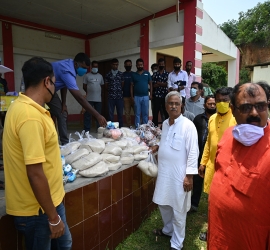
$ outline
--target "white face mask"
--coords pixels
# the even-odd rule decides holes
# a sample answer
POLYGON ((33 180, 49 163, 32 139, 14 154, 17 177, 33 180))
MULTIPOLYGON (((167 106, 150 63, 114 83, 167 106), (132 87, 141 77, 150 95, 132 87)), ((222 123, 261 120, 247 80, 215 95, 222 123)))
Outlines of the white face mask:
POLYGON ((242 144, 246 146, 251 146, 257 142, 264 134, 264 128, 249 124, 241 124, 235 126, 232 131, 233 137, 242 144))

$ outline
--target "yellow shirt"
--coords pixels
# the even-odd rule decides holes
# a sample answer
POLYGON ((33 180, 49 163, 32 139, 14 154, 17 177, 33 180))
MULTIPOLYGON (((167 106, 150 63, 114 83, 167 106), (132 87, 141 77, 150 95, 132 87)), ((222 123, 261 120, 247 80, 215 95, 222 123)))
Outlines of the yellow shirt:
POLYGON ((236 121, 230 109, 225 115, 221 116, 221 115, 217 113, 211 116, 209 120, 208 127, 208 135, 207 139, 200 164, 205 165, 206 167, 205 171, 204 184, 204 191, 205 193, 209 193, 212 180, 215 170, 215 160, 217 148, 217 145, 221 138, 224 132, 228 127, 236 125, 236 121))
POLYGON ((50 191, 53 203, 57 207, 62 201, 64 196, 64 192, 62 174, 62 167, 57 133, 49 112, 27 96, 20 94, 18 98, 13 102, 8 110, 6 117, 3 139, 3 151, 5 171, 5 180, 6 210, 7 214, 18 216, 29 216, 38 215, 38 211, 40 206, 34 195, 27 176, 26 165, 42 163, 44 173, 48 181, 50 191))

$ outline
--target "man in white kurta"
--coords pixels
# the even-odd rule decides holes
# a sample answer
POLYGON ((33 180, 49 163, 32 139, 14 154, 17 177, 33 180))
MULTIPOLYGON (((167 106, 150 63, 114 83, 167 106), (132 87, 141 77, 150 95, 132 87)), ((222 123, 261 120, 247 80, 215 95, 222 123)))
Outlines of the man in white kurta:
POLYGON ((199 154, 196 128, 193 123, 181 114, 181 98, 179 92, 173 91, 167 95, 165 100, 166 104, 166 109, 169 115, 169 118, 163 122, 161 139, 158 151, 158 175, 153 200, 159 207, 164 225, 163 229, 161 231, 157 229, 153 232, 157 235, 164 235, 171 236, 171 249, 180 249, 183 247, 183 243, 185 236, 185 232, 186 216, 187 212, 190 208, 191 200, 191 193, 193 182, 192 178, 194 174, 198 174, 197 166, 198 154, 199 154))

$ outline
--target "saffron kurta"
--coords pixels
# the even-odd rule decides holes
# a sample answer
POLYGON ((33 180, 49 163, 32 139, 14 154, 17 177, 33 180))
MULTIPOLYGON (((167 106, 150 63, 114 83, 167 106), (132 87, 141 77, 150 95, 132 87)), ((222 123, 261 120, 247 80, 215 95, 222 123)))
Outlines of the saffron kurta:
POLYGON ((243 145, 234 139, 232 135, 232 128, 227 129, 218 146, 216 162, 216 171, 211 185, 209 199, 209 217, 208 240, 208 249, 213 250, 227 249, 232 250, 265 250, 270 249, 270 147, 270 123, 264 130, 264 136, 255 144, 249 147, 243 145))
POLYGON ((217 148, 217 145, 221 138, 224 132, 228 127, 236 125, 236 121, 232 114, 231 109, 229 109, 229 110, 226 114, 222 116, 218 113, 215 114, 210 117, 208 127, 208 136, 205 145, 200 165, 201 164, 206 166, 205 172, 204 183, 204 191, 205 193, 209 193, 210 187, 214 173, 216 152, 217 148))
POLYGON ((197 133, 194 124, 189 120, 181 115, 175 120, 175 123, 170 126, 168 119, 163 122, 162 129, 162 134, 158 154, 158 174, 153 200, 156 203, 160 205, 168 205, 180 212, 185 212, 187 209, 187 203, 190 207, 190 192, 185 192, 183 186, 184 177, 188 174, 198 174, 197 161, 199 152, 198 149, 197 133))

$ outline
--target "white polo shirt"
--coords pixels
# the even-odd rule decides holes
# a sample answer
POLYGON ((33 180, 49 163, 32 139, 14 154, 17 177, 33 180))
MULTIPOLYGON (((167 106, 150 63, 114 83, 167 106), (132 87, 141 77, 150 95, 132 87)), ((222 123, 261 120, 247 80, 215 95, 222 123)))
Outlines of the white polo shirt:
MULTIPOLYGON (((169 74, 168 79, 168 89, 171 88, 175 89, 178 88, 178 85, 174 83, 180 80, 182 81, 186 81, 187 85, 188 83, 188 76, 186 71, 182 70, 180 70, 177 75, 175 72, 176 71, 173 71, 169 74)), ((180 91, 181 96, 182 96, 186 97, 186 93, 185 88, 180 91)))

